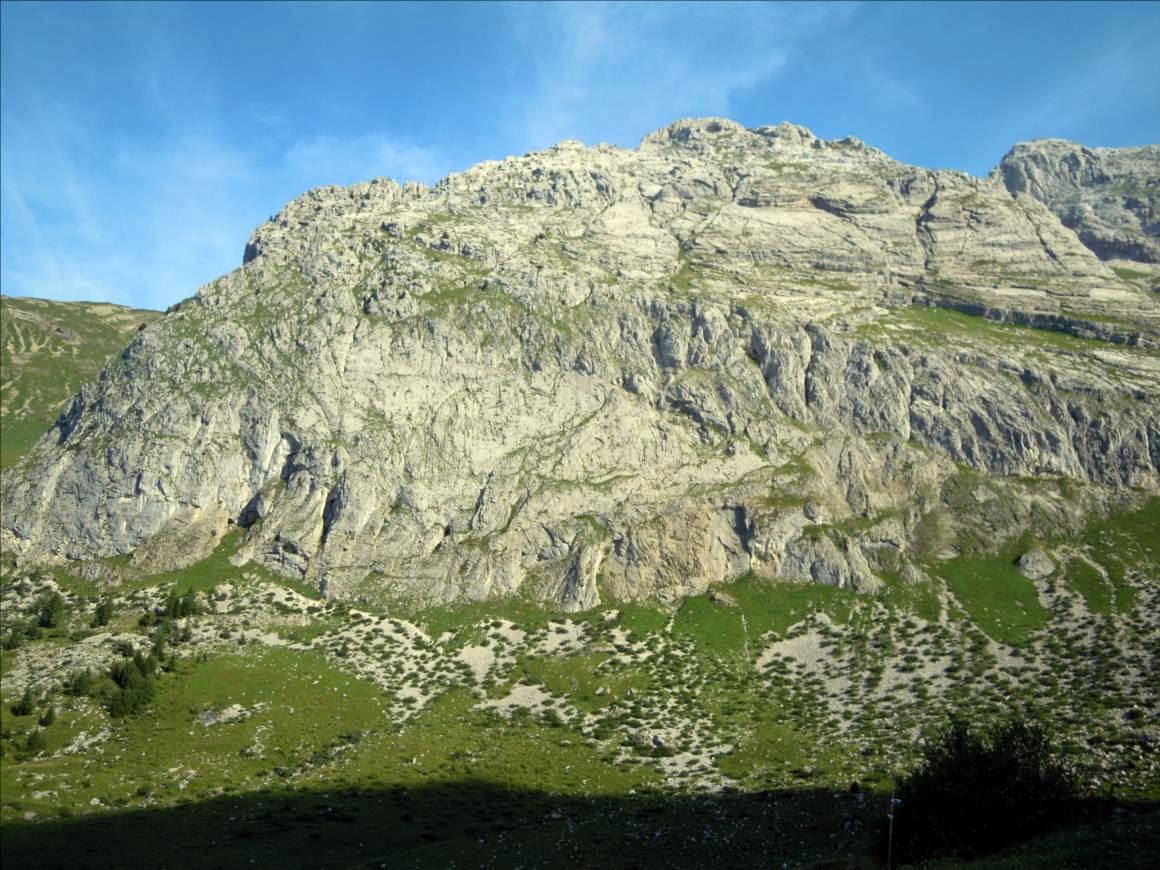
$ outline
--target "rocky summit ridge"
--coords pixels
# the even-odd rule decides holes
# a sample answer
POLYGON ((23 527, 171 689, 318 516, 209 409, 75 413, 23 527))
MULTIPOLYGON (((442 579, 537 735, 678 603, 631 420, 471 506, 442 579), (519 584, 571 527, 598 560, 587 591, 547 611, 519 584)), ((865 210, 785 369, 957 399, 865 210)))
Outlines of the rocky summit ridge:
POLYGON ((1103 260, 1124 260, 1160 264, 1160 145, 1123 148, 1088 148, 1068 140, 1046 139, 1017 144, 1003 159, 996 171, 1010 190, 1031 195, 1048 205, 1067 227, 1074 229, 1081 241, 1103 260))
POLYGON ((608 600, 674 599, 745 574, 871 589, 887 579, 921 577, 924 564, 1020 535, 1079 524, 1085 515, 1160 489, 1160 303, 1148 287, 1115 272, 1047 207, 1066 178, 1016 149, 989 178, 905 165, 853 138, 827 142, 791 123, 750 129, 720 118, 680 121, 647 136, 636 150, 571 143, 455 173, 433 187, 384 180, 308 191, 253 233, 240 268, 206 286, 145 329, 90 383, 20 465, 4 473, 4 548, 29 561, 81 560, 94 575, 157 571, 195 561, 212 550, 230 523, 247 529, 237 557, 319 585, 331 597, 434 603, 521 593, 577 610, 608 600))

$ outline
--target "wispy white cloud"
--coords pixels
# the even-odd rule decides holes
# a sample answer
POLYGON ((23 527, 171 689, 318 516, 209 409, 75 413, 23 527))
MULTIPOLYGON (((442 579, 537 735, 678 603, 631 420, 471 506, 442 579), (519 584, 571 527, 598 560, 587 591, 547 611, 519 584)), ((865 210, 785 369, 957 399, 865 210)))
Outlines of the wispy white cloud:
POLYGON ((212 140, 187 138, 133 143, 114 140, 100 126, 87 124, 65 109, 46 105, 31 117, 7 116, 3 168, 3 281, 5 293, 126 302, 163 308, 237 263, 245 240, 238 237, 255 211, 257 167, 245 153, 212 140))
POLYGON ((1160 93, 1160 56, 1141 45, 1140 34, 1126 34, 1086 58, 1077 58, 1074 68, 1068 75, 1053 81, 1047 89, 1035 89, 1026 93, 1005 112, 1004 122, 996 132, 1013 142, 1019 138, 1061 135, 1116 111, 1116 95, 1126 87, 1160 93))
POLYGON ((515 137, 541 148, 563 138, 581 138, 598 128, 611 140, 630 145, 645 132, 679 117, 729 114, 734 96, 779 74, 802 39, 826 25, 850 17, 853 4, 783 4, 747 3, 677 4, 598 3, 514 4, 505 7, 518 43, 529 60, 531 79, 511 121, 515 137))
POLYGON ((876 55, 867 55, 861 63, 861 71, 870 92, 878 103, 888 110, 900 110, 913 109, 923 105, 924 100, 916 83, 896 73, 876 55))
POLYGON ((41 118, 15 119, 6 128, 3 155, 2 214, 4 238, 3 291, 10 294, 107 301, 163 308, 195 291, 198 286, 239 265, 245 241, 254 227, 293 196, 324 183, 346 184, 379 176, 435 181, 449 170, 451 164, 435 150, 407 143, 382 133, 368 133, 345 141, 328 136, 285 142, 272 150, 234 144, 212 134, 205 125, 189 125, 179 136, 149 141, 113 141, 102 129, 47 110, 41 118))

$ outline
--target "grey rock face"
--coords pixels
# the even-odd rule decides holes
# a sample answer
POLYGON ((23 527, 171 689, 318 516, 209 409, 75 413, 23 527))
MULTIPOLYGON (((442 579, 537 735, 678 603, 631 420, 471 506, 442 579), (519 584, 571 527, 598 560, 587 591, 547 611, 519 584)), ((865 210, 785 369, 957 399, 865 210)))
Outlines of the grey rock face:
POLYGON ((173 558, 172 530, 193 528, 209 544, 229 517, 247 529, 238 557, 320 585, 330 595, 433 603, 527 592, 574 610, 610 599, 675 599, 746 573, 872 590, 886 576, 921 577, 913 563, 1016 534, 1036 522, 1079 523, 1083 512, 1160 485, 1159 306, 1149 292, 1122 282, 1035 197, 1007 192, 1001 181, 906 166, 855 140, 826 142, 791 124, 753 129, 711 119, 679 122, 645 138, 638 150, 562 144, 546 151, 474 167, 431 188, 381 181, 309 191, 253 233, 241 268, 206 286, 144 331, 86 388, 24 463, 4 476, 3 542, 26 559, 91 559, 136 551, 144 565, 173 558))
POLYGON ((1056 568, 1054 561, 1041 549, 1036 548, 1022 554, 1017 561, 1016 568, 1025 576, 1034 580, 1044 579, 1052 574, 1056 568))
POLYGON ((1084 244, 1104 260, 1121 259, 1160 264, 1160 146, 1152 145, 1133 148, 1088 148, 1068 140, 1048 139, 1017 144, 1004 158, 997 171, 1010 191, 1032 195, 1059 216, 1064 225, 1074 230, 1084 244))

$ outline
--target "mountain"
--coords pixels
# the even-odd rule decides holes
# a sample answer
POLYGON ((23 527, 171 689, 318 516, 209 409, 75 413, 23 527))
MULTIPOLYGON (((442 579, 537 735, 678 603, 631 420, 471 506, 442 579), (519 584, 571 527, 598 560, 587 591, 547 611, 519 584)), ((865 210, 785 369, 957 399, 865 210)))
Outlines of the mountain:
POLYGON ((1136 261, 1155 265, 1160 263, 1160 146, 1153 145, 1131 148, 1089 148, 1067 140, 1045 139, 1018 144, 1005 156, 996 171, 1012 193, 1026 193, 1043 202, 1101 259, 1136 261))
POLYGON ((123 349, 137 331, 160 316, 159 312, 137 310, 105 303, 61 302, 0 296, 0 364, 4 372, 0 384, 0 466, 13 465, 53 423, 83 383, 95 379, 109 357, 123 349))
POLYGON ((1000 865, 1157 866, 1160 746, 1160 499, 1157 495, 1157 303, 1145 261, 1100 260, 1033 195, 1006 190, 1000 172, 986 179, 903 166, 857 141, 823 142, 792 125, 749 130, 711 119, 674 123, 632 151, 572 145, 472 169, 431 188, 382 182, 309 192, 252 235, 241 267, 137 331, 150 314, 123 311, 125 346, 59 413, 59 360, 106 358, 83 307, 4 299, 5 389, 28 419, 57 419, 25 459, 4 471, 0 584, 0 822, 7 864, 24 867, 453 866, 880 866, 920 859, 924 841, 954 860, 1011 845, 1000 865), (936 790, 933 802, 898 780, 917 769, 936 790), (950 793, 954 819, 933 825, 927 811, 950 793))
POLYGON ((577 611, 611 600, 674 600, 746 574, 873 590, 892 577, 918 578, 932 561, 989 549, 1017 537, 1079 528, 1086 514, 1132 504, 1160 487, 1160 302, 1145 288, 1114 273, 1034 195, 1009 191, 1011 172, 985 178, 907 166, 852 138, 827 142, 792 124, 750 129, 719 119, 680 121, 646 137, 637 150, 565 142, 546 151, 479 165, 430 187, 382 180, 309 191, 253 232, 240 268, 206 286, 145 329, 84 388, 24 462, 4 473, 4 547, 25 560, 103 560, 101 572, 148 573, 192 563, 211 552, 232 522, 247 531, 234 558, 310 583, 330 597, 429 604, 522 593, 577 611))

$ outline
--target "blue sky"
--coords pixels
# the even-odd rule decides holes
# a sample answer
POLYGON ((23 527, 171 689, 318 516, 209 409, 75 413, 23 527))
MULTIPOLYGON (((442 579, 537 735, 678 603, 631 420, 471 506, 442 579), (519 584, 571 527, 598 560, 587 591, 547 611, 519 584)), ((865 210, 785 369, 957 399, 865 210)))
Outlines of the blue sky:
POLYGON ((790 120, 829 138, 854 135, 907 162, 987 173, 1015 141, 1056 135, 1107 147, 1160 141, 1160 4, 675 4, 225 4, 2 3, 0 44, 0 285, 6 294, 110 301, 162 309, 237 265, 251 230, 306 188, 383 176, 432 182, 481 160, 525 153, 567 138, 634 146, 644 134, 681 117, 721 115, 751 126, 790 120))

